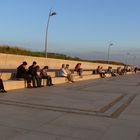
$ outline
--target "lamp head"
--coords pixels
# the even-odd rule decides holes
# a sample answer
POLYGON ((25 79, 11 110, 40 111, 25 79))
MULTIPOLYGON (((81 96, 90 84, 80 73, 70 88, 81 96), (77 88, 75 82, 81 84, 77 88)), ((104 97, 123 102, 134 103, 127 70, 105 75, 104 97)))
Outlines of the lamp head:
POLYGON ((52 16, 56 15, 56 12, 52 12, 49 16, 52 16))

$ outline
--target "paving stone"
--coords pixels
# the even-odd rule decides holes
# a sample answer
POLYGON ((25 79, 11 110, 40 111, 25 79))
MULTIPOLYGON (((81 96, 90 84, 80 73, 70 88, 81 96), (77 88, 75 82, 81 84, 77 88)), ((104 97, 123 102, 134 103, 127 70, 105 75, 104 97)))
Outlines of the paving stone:
POLYGON ((139 129, 137 128, 128 127, 120 126, 111 126, 110 129, 109 128, 105 134, 104 134, 100 140, 136 140, 137 138, 138 132, 139 134, 139 129))
POLYGON ((58 136, 48 134, 39 132, 29 132, 31 133, 26 133, 21 135, 15 136, 14 138, 8 139, 11 140, 57 140, 58 136))
MULTIPOLYGON (((48 87, 33 89, 25 89, 9 91, 7 94, 0 94, 0 106, 1 110, 0 115, 0 140, 139 140, 140 124, 140 115, 139 111, 140 101, 140 86, 136 85, 140 82, 140 73, 134 75, 119 76, 119 77, 76 82, 73 84, 68 84, 56 85, 52 87, 48 87), (137 94, 134 100, 130 103, 124 111, 119 114, 120 116, 114 119, 106 115, 107 111, 110 109, 115 109, 116 102, 114 105, 109 105, 122 95, 130 95, 137 94), (102 114, 98 115, 96 113, 92 114, 80 114, 79 112, 75 113, 67 113, 68 108, 73 108, 79 110, 83 109, 86 111, 94 111, 99 114, 100 109, 104 108, 104 107, 108 106, 106 110, 102 114), (55 108, 59 108, 61 107, 65 108, 65 110, 56 111, 55 108), (52 108, 47 108, 47 106, 52 106, 52 108)), ((121 98, 120 102, 124 102, 121 98)))
POLYGON ((23 135, 28 131, 22 129, 14 128, 7 126, 0 125, 0 140, 10 140, 18 136, 23 135))

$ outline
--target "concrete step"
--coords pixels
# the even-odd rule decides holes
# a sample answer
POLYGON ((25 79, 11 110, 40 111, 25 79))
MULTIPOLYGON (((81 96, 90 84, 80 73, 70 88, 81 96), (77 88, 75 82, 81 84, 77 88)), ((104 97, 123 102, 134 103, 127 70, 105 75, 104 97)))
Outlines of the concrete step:
MULTIPOLYGON (((5 80, 9 80, 16 79, 16 73, 12 72, 11 73, 9 72, 5 72, 0 74, 1 78, 1 79, 5 80)), ((52 77, 56 77, 56 73, 54 72, 48 72, 48 76, 49 75, 52 77)))
MULTIPOLYGON (((5 90, 9 90, 18 89, 25 88, 25 82, 24 81, 14 80, 3 80, 4 84, 5 90)), ((64 77, 54 77, 52 78, 53 84, 58 84, 67 83, 68 82, 66 78, 64 77)), ((91 75, 89 76, 84 76, 83 78, 79 78, 79 76, 75 77, 75 81, 87 80, 100 78, 100 76, 98 75, 91 75)), ((46 79, 42 80, 42 84, 45 85, 46 85, 46 80, 44 80, 46 79)))
POLYGON ((14 74, 15 73, 1 73, 1 79, 5 80, 9 80, 13 78, 14 74))
MULTIPOLYGON (((86 70, 82 72, 83 77, 85 75, 92 75, 93 74, 93 70, 90 70, 86 71, 86 70)), ((77 72, 74 71, 73 75, 75 76, 78 75, 77 72)))
POLYGON ((25 88, 25 82, 24 81, 12 80, 5 80, 3 81, 5 89, 6 90, 11 90, 18 89, 25 88))
POLYGON ((53 72, 48 72, 46 73, 52 77, 56 77, 56 72, 55 71, 53 72))
MULTIPOLYGON (((17 89, 25 88, 25 82, 24 81, 14 80, 4 80, 4 85, 6 90, 10 90, 17 89)), ((83 76, 83 78, 78 77, 80 76, 74 76, 74 81, 76 82, 77 81, 88 80, 92 80, 100 78, 99 74, 94 74, 96 75, 87 75, 83 76)), ((67 83, 68 82, 66 78, 64 77, 52 77, 53 84, 58 84, 67 83)), ((46 85, 46 80, 42 80, 42 84, 45 85, 46 85)), ((110 77, 111 75, 110 74, 106 74, 106 77, 110 77)), ((54 74, 53 72, 52 74, 54 74)))

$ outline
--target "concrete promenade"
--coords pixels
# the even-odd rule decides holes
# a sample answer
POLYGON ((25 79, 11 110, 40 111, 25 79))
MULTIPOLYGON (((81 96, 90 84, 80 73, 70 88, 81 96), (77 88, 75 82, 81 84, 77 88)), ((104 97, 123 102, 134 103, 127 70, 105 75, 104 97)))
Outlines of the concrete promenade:
POLYGON ((64 84, 56 85, 53 87, 46 87, 34 89, 25 89, 9 91, 7 94, 0 94, 0 140, 140 140, 140 73, 133 75, 117 76, 119 77, 101 79, 84 81, 75 82, 74 84, 64 84))

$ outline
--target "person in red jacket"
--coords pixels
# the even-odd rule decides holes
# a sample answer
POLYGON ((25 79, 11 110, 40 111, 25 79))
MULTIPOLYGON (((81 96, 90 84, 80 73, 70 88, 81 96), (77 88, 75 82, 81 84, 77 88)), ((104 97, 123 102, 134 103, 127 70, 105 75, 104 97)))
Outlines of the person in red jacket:
POLYGON ((81 67, 81 63, 78 63, 75 67, 74 72, 75 70, 82 79, 82 75, 83 69, 81 67))

